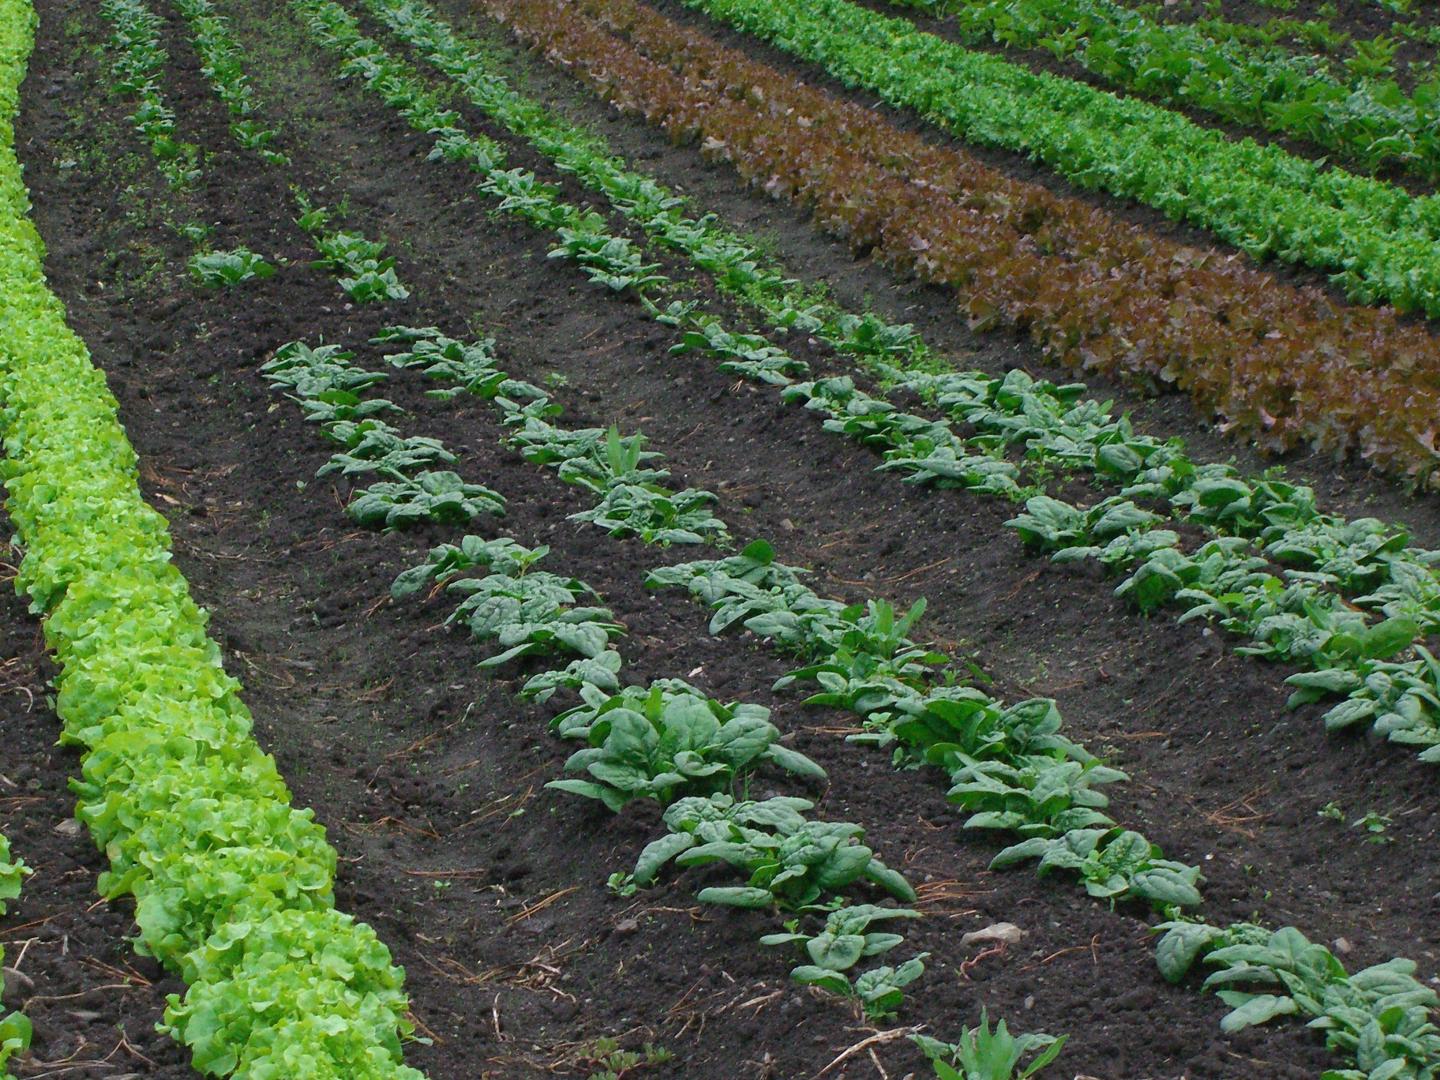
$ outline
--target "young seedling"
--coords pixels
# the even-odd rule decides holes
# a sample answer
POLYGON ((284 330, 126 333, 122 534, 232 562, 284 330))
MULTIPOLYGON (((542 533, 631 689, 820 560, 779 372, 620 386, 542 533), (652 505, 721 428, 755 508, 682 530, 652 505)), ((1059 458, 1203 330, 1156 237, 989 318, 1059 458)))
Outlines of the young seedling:
POLYGON ((1058 1057, 1068 1036, 1057 1037, 1045 1034, 1027 1034, 1011 1036, 1003 1019, 991 1030, 987 1013, 983 1006, 978 1027, 963 1030, 959 1043, 948 1044, 927 1036, 916 1035, 911 1038, 929 1057, 938 1080, 1023 1080, 1035 1076, 1058 1057), (1027 1056, 1030 1062, 1022 1064, 1027 1056))
POLYGON ((814 936, 801 932, 799 919, 786 922, 787 932, 762 936, 761 944, 772 945, 801 944, 810 962, 798 965, 791 972, 791 977, 799 983, 817 986, 840 996, 855 998, 872 1020, 879 1020, 893 1013, 903 1000, 903 988, 924 972, 923 962, 929 954, 921 954, 897 967, 881 966, 852 977, 851 970, 863 959, 885 953, 902 943, 903 937, 899 934, 869 930, 871 924, 896 918, 917 918, 919 913, 911 909, 862 904, 843 906, 829 912, 824 928, 814 936))
POLYGON ((200 284, 210 287, 233 287, 248 281, 267 279, 275 274, 275 268, 259 255, 244 248, 238 248, 228 251, 214 251, 194 255, 189 262, 189 268, 200 284))

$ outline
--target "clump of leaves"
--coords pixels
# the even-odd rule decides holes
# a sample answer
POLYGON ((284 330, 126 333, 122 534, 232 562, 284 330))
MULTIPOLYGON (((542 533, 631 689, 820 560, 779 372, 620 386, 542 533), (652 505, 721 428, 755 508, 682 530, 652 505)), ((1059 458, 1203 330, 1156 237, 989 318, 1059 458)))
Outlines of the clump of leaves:
POLYGON ((570 519, 590 523, 605 529, 613 537, 635 536, 647 543, 659 545, 721 543, 728 539, 727 526, 710 508, 718 498, 708 490, 690 489, 673 492, 657 485, 615 484, 606 489, 599 503, 593 508, 570 515, 570 519))
POLYGON ((605 652, 611 639, 623 633, 608 609, 596 606, 577 606, 577 601, 594 592, 580 581, 544 572, 532 572, 520 577, 501 574, 459 580, 449 585, 449 590, 466 597, 446 622, 462 621, 478 641, 494 641, 503 651, 482 661, 482 667, 494 667, 525 655, 567 652, 593 659, 605 652))
MULTIPOLYGON (((406 299, 410 294, 395 275, 393 257, 382 257, 386 245, 382 242, 369 240, 358 233, 340 231, 312 235, 321 258, 313 264, 340 274, 339 283, 350 297, 360 303, 406 299)), ((306 219, 318 211, 310 211, 306 219)))
POLYGON ((409 348, 388 354, 387 359, 395 367, 420 369, 425 376, 449 384, 442 388, 427 391, 428 397, 446 401, 466 392, 488 400, 500 396, 515 401, 539 400, 546 397, 544 391, 524 381, 513 379, 497 366, 492 337, 465 343, 445 335, 435 327, 417 328, 397 326, 387 328, 372 340, 376 343, 401 343, 409 348))
POLYGON ((1393 824, 1393 817, 1370 809, 1360 818, 1351 823, 1351 828, 1363 828, 1367 834, 1366 842, 1377 844, 1384 844, 1392 842, 1394 838, 1386 835, 1389 826, 1393 824))
POLYGON ((803 816, 814 805, 807 800, 782 796, 759 802, 737 802, 728 794, 682 798, 667 809, 663 819, 670 832, 647 846, 637 862, 632 880, 641 886, 651 884, 662 867, 672 860, 684 867, 725 863, 747 879, 744 886, 711 886, 696 894, 700 902, 747 908, 777 908, 800 911, 862 879, 872 882, 906 903, 915 900, 915 892, 903 876, 880 861, 863 841, 863 828, 847 822, 813 822, 803 816))
POLYGON ((1013 830, 1025 837, 1057 837, 1076 829, 1109 828, 1115 824, 1103 811, 1109 800, 1097 787, 1126 779, 1125 773, 1104 765, 1057 759, 1046 755, 1021 755, 1013 763, 997 760, 978 760, 967 754, 957 752, 948 799, 972 813, 965 827, 1013 830))
POLYGON ((346 507, 347 512, 358 524, 383 527, 387 531, 422 521, 431 521, 444 524, 467 524, 482 514, 502 515, 505 511, 504 498, 489 488, 464 481, 458 474, 448 471, 425 471, 414 476, 398 480, 378 482, 359 492, 346 507))
POLYGON ((376 472, 395 479, 401 479, 412 470, 429 466, 454 464, 457 459, 439 440, 421 436, 405 436, 384 421, 372 419, 357 421, 341 421, 328 425, 326 434, 345 449, 335 454, 315 475, 322 476, 334 473, 345 476, 363 472, 376 472))
POLYGON ((520 697, 544 703, 558 690, 567 689, 582 691, 592 688, 601 693, 618 691, 619 687, 618 677, 622 662, 620 654, 612 649, 593 657, 581 657, 572 661, 564 668, 539 673, 529 678, 520 691, 520 697))
POLYGON ((635 798, 652 798, 666 806, 681 794, 701 794, 726 790, 738 778, 766 763, 807 779, 823 781, 826 773, 809 758, 779 743, 780 734, 763 707, 739 704, 728 706, 688 686, 667 680, 648 689, 628 688, 596 706, 588 724, 560 722, 560 730, 571 737, 584 738, 591 745, 573 754, 564 765, 567 772, 588 774, 589 779, 563 779, 550 782, 547 787, 598 800, 616 813, 635 798))
POLYGON ((979 1026, 963 1030, 958 1043, 949 1044, 928 1036, 914 1035, 912 1039, 930 1059, 938 1080, 1025 1080, 1036 1075, 1059 1055, 1068 1036, 1057 1037, 1045 1034, 1011 1035, 1003 1019, 991 1030, 986 1010, 982 1007, 979 1026), (1021 1064, 1029 1056, 1028 1064, 1021 1064))
POLYGON ((429 551, 424 563, 406 570, 397 576, 391 587, 392 596, 399 598, 410 595, 431 584, 440 584, 469 569, 486 568, 507 576, 520 577, 549 553, 548 545, 528 549, 507 536, 489 540, 473 535, 465 535, 458 545, 446 543, 436 546, 429 551))
POLYGON ((1435 991, 1415 978, 1416 963, 1398 957, 1351 974, 1327 947, 1310 941, 1293 926, 1273 931, 1245 922, 1224 928, 1176 919, 1154 928, 1164 934, 1157 946, 1156 961, 1164 977, 1177 983, 1200 957, 1218 968, 1204 980, 1231 1009, 1220 1024, 1227 1034, 1286 1015, 1311 1016, 1310 1027, 1326 1032, 1326 1046, 1352 1055, 1359 1068, 1331 1070, 1324 1080, 1370 1080, 1374 1077, 1423 1077, 1433 1072, 1435 1060, 1440 1060, 1440 1031, 1432 1021, 1432 1012, 1440 1003, 1435 991))
POLYGON ((991 868, 1000 868, 1038 857, 1038 872, 1042 875, 1055 867, 1078 872, 1090 896, 1112 900, 1131 898, 1146 900, 1157 906, 1196 906, 1202 901, 1197 885, 1204 880, 1197 868, 1161 858, 1159 849, 1136 831, 1101 828, 1077 828, 1056 837, 1033 837, 1003 850, 991 861, 991 868))
POLYGON ((838 995, 857 999, 871 1018, 877 1020, 894 1012, 903 1000, 903 988, 924 972, 923 962, 929 954, 922 954, 896 967, 881 966, 852 977, 850 972, 863 959, 888 952, 903 942, 903 937, 895 933, 870 930, 872 924, 892 919, 916 918, 920 913, 908 908, 888 908, 867 904, 846 905, 829 912, 823 930, 813 935, 801 932, 799 919, 786 922, 786 932, 767 935, 761 938, 761 944, 772 946, 795 944, 802 945, 809 961, 791 970, 791 977, 802 984, 818 986, 838 995))
POLYGON ((275 274, 275 268, 261 256, 242 247, 227 251, 215 251, 195 254, 189 261, 189 268, 200 284, 210 287, 232 287, 248 281, 267 279, 275 274))
POLYGON ((600 1037, 583 1052, 589 1063, 600 1067, 600 1071, 593 1072, 587 1080, 624 1080, 635 1072, 650 1066, 665 1064, 673 1060, 673 1055, 665 1048, 646 1042, 638 1052, 620 1049, 618 1041, 610 1037, 600 1037))
POLYGON ((9 839, 0 833, 0 916, 5 913, 8 901, 18 897, 24 879, 33 872, 22 860, 11 858, 9 839))
POLYGON ((638 249, 629 239, 610 235, 604 231, 603 221, 597 223, 587 220, 579 228, 562 227, 557 231, 561 242, 547 254, 551 258, 568 258, 578 263, 593 281, 617 292, 630 288, 643 291, 654 285, 664 283, 667 279, 655 273, 659 268, 659 263, 645 263, 638 249))

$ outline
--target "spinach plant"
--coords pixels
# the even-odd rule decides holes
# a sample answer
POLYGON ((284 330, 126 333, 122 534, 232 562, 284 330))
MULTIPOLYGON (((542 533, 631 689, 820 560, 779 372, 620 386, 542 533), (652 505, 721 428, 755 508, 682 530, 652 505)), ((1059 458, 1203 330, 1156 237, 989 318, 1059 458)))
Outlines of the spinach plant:
POLYGON ((673 860, 681 867, 726 864, 746 879, 743 886, 710 886, 696 894, 702 902, 746 908, 777 907, 796 912, 863 879, 877 885, 903 901, 914 901, 915 892, 902 875, 884 865, 862 841, 863 829, 851 823, 809 821, 802 814, 814 805, 803 799, 781 797, 759 802, 737 802, 727 794, 682 798, 667 809, 663 819, 670 832, 647 846, 637 862, 632 881, 640 885, 650 885, 663 865, 673 860))
POLYGON ((1231 1009, 1220 1025, 1228 1034, 1285 1015, 1309 1016, 1311 1027, 1324 1032, 1327 1046, 1352 1056, 1358 1068, 1330 1070, 1324 1080, 1371 1080, 1375 1077, 1420 1080, 1432 1076, 1440 1056, 1440 1030, 1432 1021, 1433 1010, 1440 1006, 1440 994, 1415 978, 1415 963, 1398 957, 1351 974, 1326 946, 1311 942, 1292 926, 1273 931, 1245 922, 1227 928, 1176 920, 1155 927, 1163 936, 1157 946, 1157 961, 1165 978, 1177 983, 1199 958, 1218 968, 1204 980, 1231 1009))
POLYGON ((998 853, 989 865, 998 869, 1031 859, 1039 859, 1038 870, 1041 875, 1056 867, 1077 872, 1090 896, 1111 900, 1134 898, 1150 902, 1158 908, 1197 906, 1202 901, 1197 885, 1204 880, 1197 868, 1161 858, 1159 849, 1137 832, 1110 828, 1074 828, 1059 836, 1031 837, 998 853))
POLYGON ((261 256, 244 248, 237 248, 232 250, 198 253, 189 260, 189 268, 196 279, 203 285, 213 287, 228 286, 232 287, 248 281, 266 279, 274 275, 276 269, 261 256))
POLYGON ((929 1036, 915 1035, 911 1037, 931 1061, 937 1080, 1023 1080, 1035 1076, 1059 1055, 1068 1036, 1057 1037, 1045 1034, 1011 1035, 1003 1019, 991 1030, 987 1013, 983 1006, 978 1027, 963 1030, 959 1043, 948 1044, 929 1036))
POLYGON ((446 524, 467 524, 482 514, 502 515, 505 510, 504 500, 499 494, 484 486, 466 482, 453 471, 426 471, 400 480, 377 482, 359 491, 345 509, 357 523, 382 527, 388 531, 424 521, 446 524))
POLYGON ((786 922, 787 931, 761 937, 761 944, 773 946, 791 944, 802 945, 809 961, 792 968, 791 977, 799 983, 817 986, 843 997, 850 997, 859 1001, 869 1017, 875 1021, 893 1014, 903 1000, 903 988, 923 973, 923 962, 929 954, 922 954, 896 967, 882 965, 852 976, 852 971, 861 960, 888 952, 904 941, 900 934, 869 929, 872 924, 893 919, 918 918, 919 912, 904 908, 887 908, 868 904, 846 905, 829 911, 823 929, 814 935, 801 932, 799 919, 786 922))
POLYGON ((457 459, 439 440, 421 436, 404 436, 383 420, 368 419, 359 421, 340 421, 329 425, 325 433, 344 448, 317 471, 317 476, 335 474, 346 476, 364 472, 376 472, 394 479, 402 479, 413 470, 435 465, 454 464, 457 459))
POLYGON ((738 778, 766 763, 806 779, 823 781, 826 773, 808 757, 779 743, 780 733, 768 719, 768 710, 755 706, 725 705, 685 685, 669 681, 653 685, 647 693, 634 686, 611 696, 592 710, 585 725, 560 723, 560 732, 585 739, 590 745, 572 755, 564 766, 567 772, 588 774, 588 779, 553 780, 548 787, 599 800, 615 812, 636 798, 652 798, 666 806, 677 797, 727 790, 738 778))
POLYGON ((506 576, 520 577, 549 553, 548 545, 529 549, 506 536, 491 540, 474 535, 465 535, 458 545, 446 543, 432 548, 427 554, 425 562, 402 572, 392 584, 391 593, 397 599, 414 593, 433 584, 443 583, 468 569, 487 568, 506 576))
POLYGON ((466 343, 449 337, 434 327, 417 328, 394 326, 381 331, 371 342, 378 344, 400 344, 406 348, 388 354, 387 359, 394 367, 420 369, 426 377, 449 384, 441 388, 427 391, 427 396, 441 400, 450 400, 462 394, 470 394, 488 400, 501 396, 516 401, 544 400, 545 392, 529 383, 511 378, 499 368, 494 352, 495 344, 493 337, 466 343))
POLYGON ((446 621, 464 623, 478 641, 494 641, 503 651, 483 661, 481 667, 494 667, 526 655, 566 652, 593 659, 605 652, 609 642, 623 631, 607 608, 591 606, 577 606, 577 602, 594 591, 576 579, 568 579, 543 571, 533 571, 522 576, 499 574, 453 581, 448 590, 466 597, 446 621))

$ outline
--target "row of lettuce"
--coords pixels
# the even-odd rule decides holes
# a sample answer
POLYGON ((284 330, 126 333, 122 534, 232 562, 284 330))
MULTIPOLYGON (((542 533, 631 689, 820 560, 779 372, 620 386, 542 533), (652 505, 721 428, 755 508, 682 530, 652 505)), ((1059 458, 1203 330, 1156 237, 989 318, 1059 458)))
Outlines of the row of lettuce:
POLYGON ((843 83, 873 92, 891 105, 912 110, 966 141, 1016 151, 1043 162, 1079 186, 1137 200, 1179 220, 1205 228, 1259 260, 1274 258, 1326 271, 1352 297, 1365 303, 1387 302, 1403 310, 1440 316, 1440 269, 1432 255, 1440 229, 1440 203, 1434 196, 1412 196, 1401 187, 1301 158, 1275 145, 1263 145, 1198 125, 1181 114, 1136 98, 1123 98, 1084 83, 1034 71, 919 30, 910 20, 891 17, 847 0, 803 0, 781 6, 757 0, 686 0, 687 5, 821 67, 843 83))
POLYGON ((7 507, 26 553, 15 581, 39 616, 59 667, 55 705, 64 725, 62 738, 84 753, 77 812, 110 860, 99 887, 107 898, 135 897, 138 947, 184 979, 187 991, 170 997, 164 1024, 205 1074, 260 1077, 419 1078, 401 1063, 401 1039, 412 1031, 400 971, 369 927, 334 909, 335 854, 310 811, 296 809, 273 763, 251 737, 251 719, 179 571, 171 564, 167 524, 139 496, 135 456, 118 421, 116 403, 44 281, 42 242, 28 219, 29 202, 12 142, 18 88, 33 41, 36 13, 24 0, 5 0, 1 6, 4 147, 0 152, 0 345, 7 507))
MULTIPOLYGON (((8 205, 15 197, 14 185, 19 177, 18 165, 13 158, 14 134, 13 121, 18 112, 18 93, 33 43, 35 16, 29 4, 8 3, 0 4, 0 114, 0 192, 8 205)), ((11 1080, 9 1069, 10 1059, 28 1048, 32 1037, 31 1023, 21 1012, 6 1012, 0 1008, 0 1079, 11 1080)), ((23 861, 12 856, 9 839, 0 833, 0 917, 6 913, 8 903, 19 896, 24 878, 30 871, 23 861)), ((17 229, 5 225, 17 208, 6 205, 0 223, 0 256, 8 265, 15 261, 9 250, 26 239, 17 229)), ((19 210, 27 205, 22 190, 19 210)), ((4 977, 0 973, 0 992, 4 991, 4 977)), ((0 948, 0 963, 4 955, 0 948)))
POLYGON ((1254 125, 1310 141, 1370 170, 1395 165, 1431 181, 1440 173, 1440 79, 1423 82, 1407 93, 1395 80, 1383 48, 1357 52, 1345 79, 1337 78, 1325 58, 1223 38, 1198 25, 1158 21, 1113 0, 1001 0, 959 4, 938 0, 891 0, 896 6, 952 15, 945 26, 967 45, 998 43, 1010 48, 1046 51, 1057 59, 1070 60, 1109 83, 1176 106, 1196 107, 1229 121, 1254 125))
POLYGON ((487 0, 486 9, 618 106, 639 113, 678 139, 697 141, 708 156, 727 161, 756 187, 809 208, 819 226, 900 271, 952 289, 974 328, 1020 329, 1056 361, 1105 374, 1175 385, 1224 418, 1226 428, 1274 451, 1305 443, 1329 452, 1358 451, 1377 464, 1428 481, 1437 459, 1429 418, 1440 403, 1436 342, 1427 332, 1371 307, 1342 305, 1314 290, 1286 287, 1268 275, 1156 236, 1077 199, 1057 197, 1040 185, 1014 181, 957 147, 936 148, 871 111, 822 93, 689 25, 632 0, 487 0))
MULTIPOLYGON (((1152 19, 1194 24, 1216 39, 1266 46, 1285 46, 1294 51, 1319 52, 1344 60, 1350 53, 1351 45, 1355 56, 1364 56, 1363 47, 1379 41, 1391 57, 1398 42, 1440 44, 1440 28, 1414 0, 1363 0, 1358 11, 1370 6, 1372 16, 1384 8, 1404 17, 1383 21, 1379 28, 1368 18, 1363 33, 1353 33, 1343 24, 1336 26, 1344 11, 1332 0, 1327 0, 1311 12, 1297 13, 1298 0, 1263 0, 1263 6, 1281 13, 1255 22, 1225 17, 1223 10, 1217 14, 1208 0, 1179 0, 1173 3, 1148 0, 1133 7, 1152 19)), ((1433 58, 1420 54, 1409 59, 1408 67, 1416 81, 1433 69, 1433 58)))
POLYGON ((1264 6, 1279 13, 1257 21, 1229 18, 1201 0, 1180 0, 1174 4, 1148 0, 1134 5, 1135 9, 1153 20, 1194 25, 1216 40, 1266 47, 1283 47, 1292 52, 1317 53, 1332 58, 1340 71, 1353 71, 1352 58, 1368 73, 1377 74, 1392 71, 1399 75, 1402 64, 1411 82, 1420 82, 1433 71, 1433 58, 1420 53, 1397 59, 1394 52, 1401 42, 1440 43, 1440 27, 1423 19, 1424 9, 1412 8, 1411 0, 1369 0, 1376 7, 1391 7, 1397 14, 1408 14, 1412 17, 1389 20, 1376 27, 1368 20, 1363 28, 1340 21, 1344 13, 1334 0, 1328 0, 1312 12, 1296 13, 1298 0, 1266 0, 1264 6))
MULTIPOLYGON (((1198 900, 1198 870, 1165 860, 1149 841, 1109 819, 1102 787, 1122 777, 1062 735, 1052 701, 1005 706, 967 682, 944 659, 923 649, 907 636, 916 611, 902 619, 887 605, 849 606, 817 596, 760 541, 738 555, 656 571, 651 584, 684 587, 714 607, 713 630, 742 626, 809 662, 782 683, 816 681, 821 689, 812 704, 856 710, 868 728, 863 739, 897 751, 899 761, 929 761, 951 772, 951 798, 970 813, 970 826, 1017 832, 1019 841, 997 855, 997 866, 1036 859, 1043 870, 1074 870, 1096 897, 1143 899, 1175 913, 1198 900)), ((1306 1014, 1332 1032, 1331 1045, 1369 1061, 1373 1043, 1394 1067, 1431 1062, 1440 1048, 1427 1024, 1433 996, 1413 978, 1414 964, 1398 960, 1350 977, 1332 956, 1318 984, 1294 983, 1295 995, 1269 993, 1288 984, 1281 954, 1299 948, 1309 957, 1328 952, 1289 929, 1273 933, 1248 924, 1223 929, 1178 919, 1166 924, 1160 963, 1167 976, 1178 979, 1202 953, 1222 968, 1211 984, 1229 986, 1229 1030, 1288 1013, 1306 1014), (1267 1015, 1258 1003, 1262 998, 1274 1003, 1267 1015), (1391 1040, 1384 1026, 1403 1031, 1391 1040)), ((653 717, 611 744, 612 729, 595 723, 615 702, 614 663, 600 665, 602 683, 588 685, 605 640, 602 613, 586 610, 584 620, 599 619, 586 653, 533 689, 578 688, 585 705, 561 715, 556 724, 591 738, 591 747, 571 758, 570 767, 590 776, 561 784, 562 789, 623 807, 636 793, 668 803, 684 789, 673 758, 675 738, 654 728, 664 700, 651 694, 653 717)), ((488 141, 463 135, 399 62, 360 34, 355 19, 329 0, 296 0, 315 32, 413 125, 435 137, 438 151, 489 175, 486 188, 536 223, 569 221, 575 213, 554 191, 501 170, 488 141)), ((633 437, 556 429, 553 406, 532 387, 518 400, 507 398, 500 374, 468 384, 499 407, 521 452, 591 490, 594 471, 638 470, 641 480, 647 466, 633 437)), ((365 0, 372 12, 460 64, 463 46, 425 5, 404 0, 365 0)), ((720 901, 771 906, 775 897, 764 886, 777 865, 744 853, 749 840, 730 835, 713 855, 756 876, 720 901)), ((441 547, 396 586, 403 593, 476 564, 463 545, 441 547)), ((417 360, 402 352, 402 366, 425 366, 427 356, 491 355, 491 343, 461 344, 432 330, 396 333, 429 344, 417 360)), ((644 884, 676 851, 691 852, 694 835, 661 839, 646 850, 634 879, 620 878, 616 887, 644 884)), ((502 643, 484 584, 470 582, 458 590, 482 601, 461 605, 472 629, 502 643)), ((769 383, 783 372, 716 350, 726 369, 769 383)), ((499 91, 478 54, 467 53, 468 85, 485 82, 492 100, 499 91)), ((657 536, 662 516, 650 525, 631 520, 614 535, 657 536)), ((621 692, 627 711, 641 715, 645 691, 621 692)), ((724 541, 719 531, 681 542, 724 541)), ((500 663, 516 655, 514 645, 493 659, 500 663)), ((684 321, 671 306, 660 317, 684 321)), ((563 126, 552 122, 547 133, 555 139, 563 126)))

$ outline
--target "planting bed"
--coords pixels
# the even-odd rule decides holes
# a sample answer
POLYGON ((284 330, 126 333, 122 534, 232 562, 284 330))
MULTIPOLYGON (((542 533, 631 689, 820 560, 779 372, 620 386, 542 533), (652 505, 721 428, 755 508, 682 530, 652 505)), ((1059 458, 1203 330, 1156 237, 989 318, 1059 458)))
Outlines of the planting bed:
MULTIPOLYGON (((1055 221, 1012 215, 1015 251, 1090 283, 1130 274, 1133 289, 1160 279, 1135 252, 1216 268, 1166 277, 1172 298, 1242 289, 1260 308, 1386 363, 1321 365, 1278 386, 1259 373, 1290 345, 1229 317, 1190 356, 1137 337, 1165 320, 1143 303, 1086 342, 1062 292, 1041 302, 944 267, 929 273, 900 226, 877 217, 853 250, 822 180, 767 183, 764 125, 748 147, 727 147, 700 103, 676 118, 583 57, 523 51, 542 26, 598 26, 654 54, 607 1, 440 0, 431 8, 531 105, 602 135, 621 163, 687 198, 677 214, 750 239, 759 262, 827 293, 815 323, 775 332, 776 289, 718 276, 600 181, 554 163, 561 129, 505 118, 397 29, 394 0, 150 3, 169 144, 135 128, 136 90, 115 85, 119 6, 41 0, 13 134, 50 287, 116 400, 144 501, 166 518, 178 567, 254 720, 253 741, 273 759, 298 819, 310 807, 336 855, 333 909, 271 876, 238 901, 233 883, 194 903, 163 892, 165 846, 138 855, 93 812, 82 826, 66 779, 97 774, 103 751, 55 745, 72 709, 107 715, 104 692, 66 672, 60 702, 49 687, 76 647, 42 598, 5 600, 0 638, 0 831, 32 872, 0 912, 6 1008, 25 1014, 34 1033, 7 1065, 15 1076, 338 1076, 762 1078, 941 1076, 911 1034, 955 1043, 982 1018, 1067 1040, 1042 1076, 1136 1080, 1370 1076, 1379 1065, 1304 1025, 1321 1009, 1302 1002, 1252 1026, 1220 1025, 1234 1006, 1201 986, 1218 953, 1171 981, 1156 961, 1161 922, 1296 928, 1343 965, 1331 980, 1398 957, 1415 962, 1411 1019, 1428 1012, 1438 970, 1435 763, 1440 698, 1399 740, 1371 719, 1326 733, 1348 687, 1288 709, 1289 677, 1423 657, 1436 625, 1364 600, 1440 546, 1427 435, 1374 412, 1418 413, 1437 384, 1432 323, 1361 304, 1107 196, 1081 195, 1004 149, 972 149, 676 2, 635 5, 876 118, 844 151, 879 172, 945 177, 931 234, 1026 199, 1055 221), (884 1008, 790 978, 803 953, 758 939, 825 916, 707 902, 706 887, 757 886, 720 865, 665 868, 649 888, 624 884, 677 792, 608 807, 552 786, 577 747, 546 727, 578 694, 527 701, 526 680, 575 659, 564 651, 477 667, 496 651, 440 587, 392 596, 395 577, 466 534, 550 549, 535 569, 584 583, 613 617, 624 686, 682 678, 704 696, 768 708, 782 747, 768 767, 693 791, 808 798, 810 820, 859 825, 866 845, 914 890, 855 881, 823 893, 919 913, 887 924, 904 942, 855 970, 924 957, 924 972, 884 1008), (1409 534, 1356 574, 1313 583, 1313 597, 1392 630, 1395 643, 1260 659, 1236 650, 1265 638, 1114 595, 1133 567, 1054 561, 1009 523, 1043 496, 1088 508, 1136 479, 967 426, 920 376, 950 370, 1071 381, 1132 416, 1137 447, 1180 436, 1193 463, 1231 462, 1247 484, 1276 462, 1246 440, 1259 439, 1335 521, 1376 518, 1409 534), (1054 699, 1070 764, 1119 768, 1106 814, 1198 882, 1198 902, 1156 898, 1132 866, 1107 896, 1068 868, 990 867, 998 853, 1057 821, 981 829, 948 794, 964 765, 933 746, 930 765, 846 737, 884 729, 873 709, 803 704, 819 686, 774 684, 802 664, 838 660, 821 627, 795 656, 766 621, 711 634, 706 602, 646 580, 656 569, 733 556, 762 538, 821 598, 927 606, 908 636, 943 655, 945 676, 904 676, 931 703, 954 681, 990 704, 1054 699), (504 498, 465 522, 422 520, 386 532, 359 522, 352 492, 415 472, 316 475, 337 449, 311 420, 319 393, 277 382, 293 342, 353 352, 347 366, 389 376, 359 393, 399 407, 376 416, 455 455, 434 465, 504 498), (655 544, 581 521, 598 493, 510 442, 530 390, 561 408, 535 424, 641 433, 672 474, 659 484, 713 493, 698 543, 655 544), (923 449, 972 453, 962 486, 893 464, 914 446, 845 426, 808 381, 837 376, 927 424, 923 449), (405 346, 391 327, 433 328, 481 349, 512 380, 494 401, 386 362, 405 346), (208 14, 221 15, 254 103, 222 102, 194 31, 208 14), (251 1031, 223 1010, 242 978, 237 939, 281 990, 251 1031), (927 344, 867 353, 832 315, 846 310, 914 326, 927 344), (1244 408, 1335 377, 1364 387, 1347 406, 1314 391, 1273 431, 1244 408), (199 284, 194 256, 253 252, 275 271, 231 286, 199 284), (786 358, 764 370, 697 338, 708 327, 765 336, 786 358), (264 944, 293 915, 335 932, 277 946, 274 975, 264 944), (644 257, 581 257, 565 245, 586 229, 644 257), (423 131, 415 89, 451 111, 440 142, 423 131), (364 265, 333 256, 340 233, 385 245, 364 265), (507 169, 533 172, 552 194, 529 205, 507 169), (974 155, 990 194, 966 203, 974 155), (344 996, 371 979, 383 1007, 344 996), (786 750, 811 758, 827 775, 809 779, 786 750), (140 865, 125 888, 112 878, 126 857, 140 865), (321 989, 286 999, 291 977, 321 989), (333 959, 352 940, 364 965, 333 959)), ((1209 518, 1174 492, 1133 496, 1185 550, 1231 536, 1274 575, 1287 569, 1260 528, 1209 518)), ((198 811, 162 836, 228 868, 227 825, 198 811)), ((12 483, 14 567, 43 530, 12 483)), ((1414 1070, 1391 1076, 1435 1076, 1440 1039, 1412 1030, 1414 1070)), ((766 110, 767 97, 701 79, 726 108, 766 110)), ((48 354, 19 334, 3 343, 7 374, 48 354)), ((6 437, 23 425, 22 381, 9 380, 6 437)), ((917 207, 907 178, 883 207, 917 207)), ((1018 751, 970 748, 975 758, 1019 761, 1018 751)), ((776 108, 764 123, 810 123, 776 108)), ((6 442, 21 465, 34 439, 6 442)))

